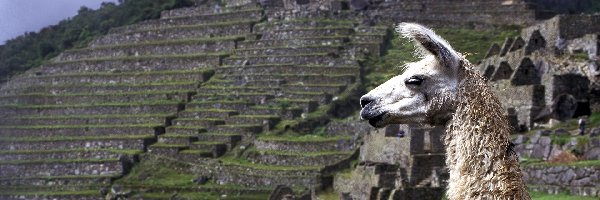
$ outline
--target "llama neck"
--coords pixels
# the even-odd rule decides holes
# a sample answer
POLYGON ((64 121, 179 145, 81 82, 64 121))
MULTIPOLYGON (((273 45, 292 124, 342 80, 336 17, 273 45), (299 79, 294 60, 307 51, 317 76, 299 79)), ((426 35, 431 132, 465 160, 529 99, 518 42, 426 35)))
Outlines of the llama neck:
POLYGON ((483 197, 490 197, 494 199, 508 196, 517 199, 528 197, 523 185, 517 158, 510 148, 510 130, 507 118, 503 113, 503 109, 498 100, 486 84, 483 78, 474 72, 468 70, 465 75, 466 79, 462 82, 459 90, 456 110, 451 121, 447 125, 446 144, 447 158, 446 163, 450 171, 450 176, 448 193, 449 199, 467 199, 483 197))

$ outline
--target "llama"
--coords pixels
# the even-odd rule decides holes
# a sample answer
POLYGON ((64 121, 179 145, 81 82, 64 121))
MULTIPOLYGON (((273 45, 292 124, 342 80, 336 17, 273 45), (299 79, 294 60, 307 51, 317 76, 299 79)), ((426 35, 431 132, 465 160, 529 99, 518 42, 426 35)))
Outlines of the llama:
POLYGON ((425 124, 446 126, 445 145, 447 157, 446 161, 450 174, 447 193, 448 198, 453 200, 474 199, 530 199, 523 182, 517 156, 512 149, 509 124, 498 99, 486 84, 484 79, 462 55, 454 50, 447 42, 429 29, 417 24, 403 23, 396 28, 398 32, 415 43, 422 60, 407 64, 405 72, 389 80, 360 98, 361 109, 361 119, 368 120, 373 127, 383 127, 389 124, 425 124))

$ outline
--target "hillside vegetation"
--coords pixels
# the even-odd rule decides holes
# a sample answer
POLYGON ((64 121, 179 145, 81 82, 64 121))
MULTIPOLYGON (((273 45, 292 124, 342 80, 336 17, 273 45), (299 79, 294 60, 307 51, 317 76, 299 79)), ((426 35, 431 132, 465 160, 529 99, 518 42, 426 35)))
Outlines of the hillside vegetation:
POLYGON ((76 16, 70 19, 63 20, 56 25, 47 27, 38 32, 29 32, 14 39, 6 41, 5 45, 0 46, 0 83, 4 82, 11 76, 40 65, 45 61, 56 56, 63 51, 68 49, 85 47, 90 41, 99 36, 106 34, 110 28, 131 24, 145 20, 159 17, 161 11, 191 5, 190 1, 186 0, 119 0, 119 4, 111 3, 103 3, 99 9, 95 10, 85 7, 81 7, 76 16))

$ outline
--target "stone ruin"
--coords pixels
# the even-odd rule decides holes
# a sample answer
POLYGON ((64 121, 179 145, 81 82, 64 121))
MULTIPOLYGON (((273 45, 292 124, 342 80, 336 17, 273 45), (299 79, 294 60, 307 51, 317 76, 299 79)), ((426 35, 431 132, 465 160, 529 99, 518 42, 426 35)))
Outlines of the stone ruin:
POLYGON ((490 47, 484 59, 478 63, 479 69, 488 80, 504 105, 516 130, 527 130, 533 127, 535 123, 547 123, 549 119, 564 120, 586 115, 600 111, 600 82, 599 55, 600 15, 560 15, 523 29, 520 36, 513 38, 507 38, 502 46, 495 44, 490 47))
POLYGON ((334 181, 334 189, 341 194, 341 199, 370 199, 374 200, 395 199, 441 199, 445 191, 446 181, 449 175, 445 166, 445 157, 443 141, 444 127, 419 127, 412 125, 391 125, 385 128, 375 130, 364 136, 364 143, 361 147, 358 167, 348 174, 338 174, 334 181))

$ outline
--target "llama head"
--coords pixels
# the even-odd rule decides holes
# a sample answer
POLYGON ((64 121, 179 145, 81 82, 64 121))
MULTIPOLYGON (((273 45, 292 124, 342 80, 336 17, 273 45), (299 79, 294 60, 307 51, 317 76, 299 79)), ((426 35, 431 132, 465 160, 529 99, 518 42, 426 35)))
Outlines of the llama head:
POLYGON ((455 51, 446 41, 429 29, 418 24, 402 23, 395 29, 404 37, 411 39, 416 45, 422 60, 407 64, 405 72, 389 80, 360 98, 360 104, 362 108, 360 115, 362 119, 368 120, 373 127, 383 127, 389 124, 419 124, 424 123, 434 125, 440 125, 446 123, 452 116, 455 106, 455 102, 458 84, 460 80, 459 73, 464 63, 461 55, 455 51))

